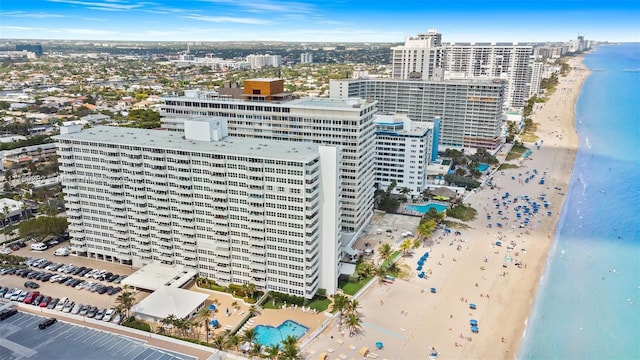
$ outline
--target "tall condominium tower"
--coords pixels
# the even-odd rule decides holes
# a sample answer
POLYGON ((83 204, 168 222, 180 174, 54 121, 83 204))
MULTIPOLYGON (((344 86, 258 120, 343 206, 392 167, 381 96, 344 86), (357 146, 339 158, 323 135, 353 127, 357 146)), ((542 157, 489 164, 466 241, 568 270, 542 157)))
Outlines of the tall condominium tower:
POLYGON ((392 48, 392 75, 394 79, 416 79, 429 80, 452 79, 484 79, 488 80, 501 79, 506 81, 504 106, 508 108, 518 108, 524 106, 529 97, 533 59, 533 46, 514 43, 442 43, 440 34, 433 29, 424 34, 420 34, 416 37, 406 37, 404 45, 392 48))
POLYGON ((472 149, 483 148, 489 151, 497 150, 503 142, 501 135, 503 122, 502 112, 505 84, 502 80, 491 81, 483 80, 433 81, 381 79, 353 79, 349 80, 330 80, 330 98, 343 99, 354 97, 360 97, 376 101, 380 113, 403 113, 416 122, 433 122, 434 118, 440 118, 438 148, 442 150, 449 148, 465 148, 472 149))
POLYGON ((312 298, 320 287, 335 292, 340 269, 338 167, 340 152, 338 147, 288 141, 226 137, 225 119, 212 119, 208 121, 186 121, 185 133, 103 126, 57 136, 72 250, 77 254, 139 267, 154 261, 181 265, 225 285, 232 283, 252 283, 263 289, 312 298))
POLYGON ((505 106, 511 108, 520 108, 524 106, 530 95, 530 89, 533 61, 533 47, 529 45, 519 45, 515 43, 486 43, 452 44, 445 44, 442 59, 442 66, 445 71, 445 78, 450 79, 462 78, 469 79, 501 79, 506 81, 505 94, 505 106))
POLYGON ((341 230, 344 234, 343 245, 350 245, 372 217, 374 206, 374 181, 373 177, 375 129, 373 119, 377 110, 375 102, 358 99, 341 99, 311 98, 288 100, 287 94, 283 93, 283 80, 261 79, 253 79, 244 83, 244 101, 221 97, 216 93, 188 92, 186 96, 163 98, 161 109, 163 126, 171 130, 181 131, 185 118, 196 116, 205 117, 217 116, 227 118, 230 136, 258 139, 286 140, 340 146, 343 154, 340 163, 341 230))
POLYGON ((415 79, 430 80, 442 77, 441 68, 442 45, 441 44, 441 34, 434 30, 429 30, 428 32, 419 34, 415 37, 406 37, 404 45, 391 48, 392 53, 391 57, 392 63, 392 77, 396 79, 415 79))

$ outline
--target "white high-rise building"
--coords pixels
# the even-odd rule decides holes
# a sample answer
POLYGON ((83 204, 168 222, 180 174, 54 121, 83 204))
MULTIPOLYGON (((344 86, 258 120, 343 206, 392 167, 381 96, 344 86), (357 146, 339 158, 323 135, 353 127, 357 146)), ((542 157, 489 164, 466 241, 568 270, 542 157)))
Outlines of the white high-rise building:
POLYGON ((281 65, 281 55, 257 55, 253 54, 246 56, 246 60, 250 65, 252 69, 259 69, 265 67, 277 67, 281 65))
POLYGON ((537 95, 540 91, 541 81, 542 81, 545 68, 545 63, 541 61, 537 61, 532 64, 531 84, 530 87, 530 96, 537 95))
POLYGON ((375 180, 378 188, 386 190, 392 182, 396 182, 395 193, 405 188, 409 190, 409 194, 416 195, 420 194, 426 185, 427 173, 427 167, 430 162, 433 148, 433 133, 434 127, 433 123, 419 122, 413 122, 404 114, 395 114, 391 115, 377 115, 375 119, 376 129, 376 155, 375 180))
POLYGON ((244 97, 252 101, 244 101, 218 97, 216 93, 192 92, 187 96, 163 98, 161 109, 163 127, 172 130, 181 131, 186 118, 195 116, 206 117, 225 117, 228 121, 229 135, 234 136, 261 139, 286 140, 340 146, 343 150, 340 166, 341 212, 341 230, 344 234, 343 245, 349 247, 372 218, 374 207, 374 181, 373 177, 375 130, 373 119, 377 110, 375 102, 358 99, 307 98, 285 101, 286 97, 281 94, 284 84, 283 80, 263 79, 255 79, 244 81, 244 97))
POLYGON ((415 122, 432 122, 437 117, 441 119, 438 139, 438 148, 443 151, 448 148, 465 149, 473 151, 478 148, 483 148, 491 152, 495 151, 503 144, 502 129, 503 120, 502 116, 505 84, 502 80, 493 81, 481 80, 433 81, 382 79, 349 79, 345 80, 330 80, 330 98, 343 99, 354 97, 360 97, 376 101, 379 111, 384 114, 403 113, 415 122))
POLYGON ((154 261, 185 266, 224 285, 253 283, 260 288, 310 298, 322 287, 330 293, 335 291, 340 270, 339 211, 339 175, 340 147, 301 142, 249 138, 225 137, 224 119, 215 118, 205 121, 185 121, 185 133, 103 126, 57 136, 72 251, 76 254, 140 267, 154 261))
POLYGON ((501 79, 506 81, 505 101, 504 106, 508 108, 516 108, 524 106, 529 96, 533 58, 533 46, 514 43, 441 43, 441 35, 434 30, 414 37, 406 37, 404 45, 392 48, 392 75, 394 79, 448 80, 459 79, 484 79, 488 80, 501 79))
POLYGON ((442 68, 441 61, 442 52, 441 35, 437 30, 429 30, 428 32, 419 34, 415 37, 406 37, 404 45, 397 46, 391 48, 392 73, 392 77, 396 79, 417 79, 428 80, 441 79, 442 75, 441 68, 442 68))
POLYGON ((305 64, 309 64, 313 63, 313 54, 311 53, 305 52, 300 55, 300 63, 305 64))
POLYGON ((525 105, 530 93, 531 69, 533 62, 533 47, 529 45, 520 45, 516 43, 502 44, 482 44, 478 43, 462 44, 444 44, 443 60, 442 65, 445 72, 445 79, 463 78, 468 79, 501 79, 506 81, 505 96, 505 107, 512 108, 520 108, 525 105))

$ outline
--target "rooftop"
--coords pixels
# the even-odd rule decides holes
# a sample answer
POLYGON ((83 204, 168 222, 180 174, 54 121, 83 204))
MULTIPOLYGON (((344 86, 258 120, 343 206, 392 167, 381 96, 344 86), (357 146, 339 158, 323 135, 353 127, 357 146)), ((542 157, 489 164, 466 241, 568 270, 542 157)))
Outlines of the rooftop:
POLYGON ((159 130, 140 129, 111 126, 98 126, 80 132, 55 136, 56 139, 89 141, 128 146, 139 146, 157 149, 190 151, 226 155, 258 157, 262 158, 283 159, 295 161, 308 161, 317 157, 319 145, 308 142, 283 141, 234 137, 228 137, 222 140, 210 142, 184 139, 184 133, 159 130))
POLYGON ((185 270, 182 266, 176 265, 170 266, 157 262, 153 262, 141 268, 123 280, 122 284, 131 286, 142 289, 153 291, 165 287, 181 287, 195 276, 197 272, 190 270, 185 270))
POLYGON ((187 317, 196 309, 208 298, 207 294, 197 292, 179 288, 165 287, 160 288, 133 306, 132 311, 150 316, 159 319, 165 318, 172 314, 179 318, 183 318, 187 317))

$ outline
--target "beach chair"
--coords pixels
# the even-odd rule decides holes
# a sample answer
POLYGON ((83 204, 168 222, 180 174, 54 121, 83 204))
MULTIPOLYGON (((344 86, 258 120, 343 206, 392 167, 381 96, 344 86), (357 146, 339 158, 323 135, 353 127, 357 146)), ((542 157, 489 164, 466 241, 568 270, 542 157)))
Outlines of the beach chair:
POLYGON ((340 339, 336 339, 335 342, 341 345, 345 342, 344 341, 340 339))

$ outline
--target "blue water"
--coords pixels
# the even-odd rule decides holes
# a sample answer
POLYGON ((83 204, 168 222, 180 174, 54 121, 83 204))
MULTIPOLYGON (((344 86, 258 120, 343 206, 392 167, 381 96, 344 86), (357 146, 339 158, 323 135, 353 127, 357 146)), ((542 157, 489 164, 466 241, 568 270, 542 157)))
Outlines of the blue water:
POLYGON ((438 212, 442 212, 446 210, 448 206, 434 203, 426 203, 428 204, 420 205, 405 205, 405 209, 409 211, 412 211, 417 212, 423 214, 429 211, 430 208, 435 208, 438 212))
POLYGON ((483 172, 487 170, 490 166, 487 164, 482 163, 478 165, 476 169, 481 172, 483 172))
POLYGON ((286 320, 277 327, 263 325, 259 325, 255 327, 256 340, 254 341, 263 346, 273 346, 278 344, 281 346, 283 345, 282 341, 291 334, 298 339, 302 337, 308 330, 308 328, 292 320, 286 320))
POLYGON ((567 197, 549 258, 526 330, 519 359, 640 359, 640 92, 640 73, 622 70, 640 68, 640 43, 616 46, 601 46, 585 57, 585 64, 591 69, 596 69, 584 83, 576 108, 576 125, 580 138, 580 144, 567 197))

